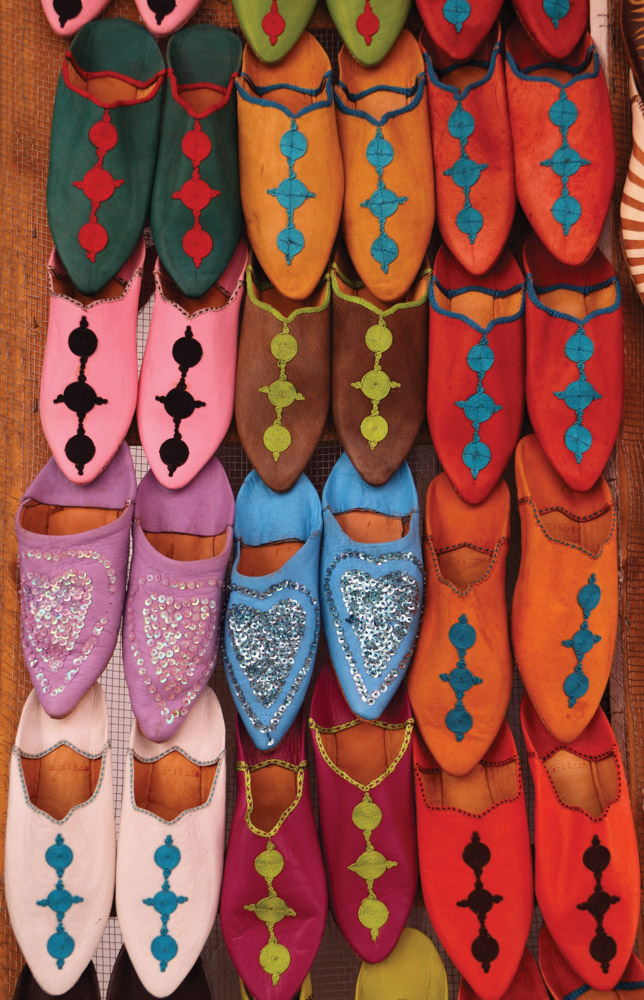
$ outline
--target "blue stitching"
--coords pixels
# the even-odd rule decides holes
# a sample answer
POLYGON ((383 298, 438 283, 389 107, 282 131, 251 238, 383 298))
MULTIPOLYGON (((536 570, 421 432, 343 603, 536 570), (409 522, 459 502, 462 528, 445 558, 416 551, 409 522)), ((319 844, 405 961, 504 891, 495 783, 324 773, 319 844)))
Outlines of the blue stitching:
POLYGON ((551 21, 556 31, 559 27, 559 24, 568 14, 570 10, 570 4, 569 0, 542 0, 542 5, 544 12, 551 21))
POLYGON ((288 177, 280 182, 277 188, 267 189, 267 193, 276 198, 279 204, 287 211, 287 227, 280 231, 276 240, 278 248, 283 254, 289 267, 295 256, 301 252, 305 245, 305 238, 303 233, 295 227, 293 219, 295 211, 308 200, 316 197, 296 175, 294 167, 295 162, 305 156, 308 148, 308 142, 305 135, 299 131, 296 120, 292 118, 288 129, 280 138, 280 151, 287 161, 288 167, 288 177))
POLYGON ((548 82, 560 90, 565 89, 582 80, 594 78, 598 75, 600 66, 598 54, 593 44, 588 49, 583 61, 576 67, 550 61, 529 66, 524 70, 519 69, 510 50, 506 49, 506 58, 514 74, 521 79, 531 82, 548 82), (573 74, 573 78, 565 83, 551 77, 543 76, 536 77, 531 74, 538 70, 547 68, 558 68, 573 74), (576 76, 589 62, 592 55, 594 69, 576 76))
POLYGON ((441 681, 449 683, 456 696, 456 706, 448 712, 445 718, 445 723, 449 730, 454 733, 457 742, 461 742, 467 732, 471 729, 473 722, 472 715, 463 707, 463 698, 466 692, 474 686, 483 683, 483 679, 474 675, 466 665, 465 658, 467 650, 475 644, 477 636, 476 630, 468 622, 467 616, 463 614, 459 617, 458 622, 451 626, 448 633, 448 640, 456 650, 458 655, 457 666, 449 674, 443 673, 439 675, 441 681))
POLYGON ((584 325, 592 319, 616 311, 621 304, 621 288, 615 276, 602 283, 592 286, 582 286, 570 285, 562 283, 550 286, 537 286, 534 282, 534 278, 532 272, 526 272, 526 285, 529 297, 532 303, 540 309, 552 316, 572 322, 576 325, 584 325), (608 287, 611 283, 615 285, 615 302, 611 305, 594 310, 582 319, 552 308, 541 302, 538 295, 561 289, 576 291, 585 296, 591 292, 608 287))
MULTIPOLYGON (((506 294, 513 293, 522 287, 522 299, 520 309, 514 314, 508 317, 500 317, 493 319, 484 329, 467 315, 460 313, 443 309, 435 299, 434 287, 434 281, 442 292, 441 286, 433 274, 429 288, 429 297, 430 305, 439 315, 455 318, 467 324, 480 333, 489 333, 495 326, 513 322, 522 317, 525 309, 525 286, 516 286, 506 294)), ((467 286, 453 291, 448 298, 453 298, 457 295, 473 290, 480 291, 498 298, 501 293, 492 292, 488 289, 476 286, 467 286)))
POLYGON ((583 985, 568 993, 562 1000, 578 1000, 578 998, 590 990, 591 987, 588 985, 583 985))
POLYGON ((411 111, 419 104, 423 96, 426 83, 426 77, 424 73, 419 73, 414 86, 409 88, 402 88, 386 85, 372 87, 355 94, 351 93, 342 81, 338 81, 337 87, 342 88, 348 101, 355 102, 375 92, 386 92, 399 94, 406 97, 416 94, 410 103, 400 108, 387 112, 379 119, 360 109, 348 106, 341 98, 336 87, 335 94, 335 103, 341 112, 362 118, 368 121, 376 127, 384 125, 391 119, 411 111))
POLYGON ((247 73, 241 73, 239 78, 235 80, 235 86, 240 97, 249 103, 264 107, 272 107, 281 111, 290 119, 297 119, 308 113, 318 109, 331 106, 333 102, 332 77, 331 71, 327 71, 323 76, 320 86, 314 89, 303 88, 288 84, 282 83, 266 86, 255 85, 247 73), (277 90, 287 90, 307 96, 316 96, 326 89, 326 98, 306 106, 297 112, 293 112, 284 105, 278 102, 263 99, 265 94, 271 93, 277 90), (256 94, 251 94, 242 87, 240 81, 243 77, 256 94))
POLYGON ((471 245, 473 245, 485 222, 480 211, 473 207, 470 198, 471 189, 477 184, 483 171, 488 167, 488 163, 478 163, 468 156, 467 147, 469 139, 474 132, 476 124, 474 116, 463 107, 462 98, 454 94, 457 106, 448 118, 448 130, 451 136, 459 141, 460 155, 452 166, 443 171, 444 176, 449 176, 458 188, 462 189, 464 197, 464 206, 456 215, 456 227, 468 238, 471 245))
POLYGON ((55 959, 58 969, 62 969, 66 959, 73 953, 75 946, 74 939, 65 930, 63 922, 65 913, 75 904, 83 903, 83 897, 73 895, 64 887, 63 876, 65 869, 72 863, 74 855, 72 849, 66 844, 61 834, 57 834, 54 844, 49 847, 45 853, 45 860, 48 865, 55 870, 57 877, 55 888, 43 899, 35 901, 37 906, 50 908, 55 914, 57 922, 55 932, 49 938, 47 942, 47 950, 50 956, 55 959))
POLYGON ((394 149, 391 143, 383 137, 381 127, 378 125, 375 137, 368 143, 366 151, 367 160, 376 171, 378 176, 377 189, 361 206, 367 208, 379 223, 380 234, 372 243, 370 251, 373 258, 380 266, 383 273, 388 274, 389 266, 397 259, 399 251, 397 243, 385 231, 386 219, 397 212, 398 208, 408 200, 407 196, 399 196, 387 187, 383 179, 384 168, 394 160, 394 149))
POLYGON ((179 949, 177 942, 168 932, 167 926, 171 914, 176 910, 177 906, 188 901, 188 897, 178 895, 170 889, 169 879, 172 871, 178 866, 181 860, 181 853, 179 849, 173 842, 172 836, 168 835, 161 846, 154 853, 155 864, 162 869, 163 876, 162 889, 153 897, 143 899, 143 903, 154 908, 161 918, 161 927, 160 934, 151 941, 150 949, 154 957, 159 963, 161 972, 165 971, 169 962, 175 957, 179 949))
POLYGON ((467 443, 463 449, 462 460, 471 473, 473 480, 477 479, 478 475, 491 461, 491 450, 480 438, 480 425, 504 408, 495 402, 491 396, 484 392, 483 383, 487 371, 493 366, 495 358, 493 350, 489 345, 487 332, 483 332, 480 341, 469 350, 467 357, 468 367, 477 374, 477 383, 475 391, 466 400, 456 401, 454 405, 463 410, 465 416, 471 423, 473 427, 472 441, 467 443))
POLYGON ((585 159, 568 143, 568 132, 577 119, 579 111, 562 86, 558 99, 551 106, 548 113, 549 120, 559 130, 561 137, 561 144, 548 160, 540 161, 540 165, 550 168, 561 181, 562 192, 551 207, 551 212, 556 222, 561 225, 564 235, 568 236, 572 227, 581 217, 582 209, 578 200, 571 195, 568 186, 570 178, 576 174, 582 166, 591 165, 591 161, 585 159))
MULTIPOLYGON (((469 84, 462 90, 451 84, 444 83, 439 76, 433 65, 431 58, 428 52, 423 53, 427 73, 432 83, 442 89, 450 92, 456 98, 458 94, 461 100, 465 99, 472 90, 482 86, 490 80, 494 72, 497 58, 501 52, 501 42, 496 42, 493 47, 489 63, 483 61, 469 60, 467 65, 472 65, 487 69, 486 76, 469 84)), ((442 76, 447 76, 453 70, 463 65, 457 62, 440 71, 442 76)))
POLYGON ((601 589, 596 583, 596 578, 594 573, 589 576, 587 584, 583 585, 577 595, 577 601, 583 613, 583 622, 571 639, 563 640, 562 646, 573 649, 577 661, 573 672, 566 677, 563 684, 564 693, 568 696, 568 708, 573 708, 577 700, 587 693, 589 685, 588 677, 583 673, 583 660, 585 656, 602 637, 589 631, 588 621, 591 611, 597 607, 601 599, 601 589))
POLYGON ((471 13, 471 6, 468 0, 445 0, 442 9, 442 14, 447 23, 454 27, 454 28, 459 35, 466 20, 467 21, 471 13))

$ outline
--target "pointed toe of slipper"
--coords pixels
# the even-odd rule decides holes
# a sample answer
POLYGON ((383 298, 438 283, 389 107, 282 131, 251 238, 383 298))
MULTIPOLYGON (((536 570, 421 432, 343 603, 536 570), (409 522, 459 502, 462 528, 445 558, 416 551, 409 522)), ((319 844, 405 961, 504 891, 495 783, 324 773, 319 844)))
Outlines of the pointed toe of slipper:
POLYGON ((562 60, 571 53, 586 30, 589 16, 589 0, 545 0, 541 3, 536 3, 531 0, 513 0, 514 9, 524 28, 541 51, 555 59, 562 60))
POLYGON ((232 0, 239 24, 247 41, 254 53, 261 62, 268 64, 280 62, 290 51, 297 42, 312 16, 317 0, 264 0, 261 4, 253 0, 232 0))
POLYGON ((428 34, 435 44, 454 61, 463 61, 469 59, 488 34, 497 18, 503 4, 503 0, 478 0, 474 4, 468 0, 416 0, 416 4, 428 34))
POLYGON ((326 0, 328 11, 346 47, 356 61, 365 66, 377 66, 387 56, 403 29, 412 5, 411 0, 398 0, 394 5, 383 0, 326 0))

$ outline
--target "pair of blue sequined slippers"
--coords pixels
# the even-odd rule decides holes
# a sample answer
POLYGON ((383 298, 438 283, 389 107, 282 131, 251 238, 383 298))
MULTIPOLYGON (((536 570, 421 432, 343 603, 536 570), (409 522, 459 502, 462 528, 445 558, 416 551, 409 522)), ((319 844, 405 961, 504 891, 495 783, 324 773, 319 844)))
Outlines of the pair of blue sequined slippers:
POLYGON ((423 573, 417 492, 409 468, 405 462, 384 486, 367 485, 344 453, 331 471, 320 500, 310 480, 303 474, 287 493, 275 493, 253 472, 246 478, 237 498, 234 533, 235 551, 225 623, 224 664, 229 685, 238 710, 256 747, 267 751, 279 743, 301 708, 313 669, 322 619, 331 659, 348 704, 356 715, 371 720, 379 717, 402 680, 414 646, 422 608, 423 573))

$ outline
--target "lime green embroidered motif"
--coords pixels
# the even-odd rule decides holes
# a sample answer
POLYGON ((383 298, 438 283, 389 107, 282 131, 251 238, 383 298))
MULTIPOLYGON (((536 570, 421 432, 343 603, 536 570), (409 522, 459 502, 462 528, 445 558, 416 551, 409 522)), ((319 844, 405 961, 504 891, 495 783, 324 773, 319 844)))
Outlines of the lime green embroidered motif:
POLYGON ((360 382, 351 382, 352 387, 360 390, 372 403, 371 413, 361 421, 361 429, 362 436, 368 441, 371 451, 387 437, 389 428, 386 420, 379 412, 379 404, 389 393, 393 389, 401 387, 401 383, 394 381, 383 371, 380 363, 382 356, 393 344, 393 335, 386 325, 383 316, 380 316, 377 325, 370 326, 365 335, 365 342, 368 349, 374 353, 374 367, 364 375, 360 382))
POLYGON ((276 417, 272 425, 267 428, 263 436, 263 445, 272 453, 275 463, 279 460, 280 454, 289 448, 292 440, 289 430, 282 425, 282 410, 296 401, 303 401, 304 397, 287 378, 286 366, 298 354, 298 344, 296 339, 289 331, 288 324, 283 322, 282 331, 272 338, 270 347, 272 355, 276 359, 280 373, 279 378, 269 386, 260 387, 258 391, 267 394, 270 402, 275 408, 276 417))
POLYGON ((363 799, 354 807, 352 814, 352 823, 363 832, 365 840, 365 850, 352 865, 347 867, 366 882, 368 895, 362 900, 358 912, 358 918, 362 925, 370 931, 372 940, 377 940, 380 930, 388 920, 389 910, 385 903, 378 899, 373 888, 374 882, 389 869, 397 866, 397 862, 388 860, 371 844, 371 836, 382 820, 382 811, 372 799, 369 792, 365 792, 363 799))
POLYGON ((275 925, 287 916, 297 916, 296 912, 279 896, 273 886, 273 881, 284 869, 284 858, 269 839, 264 850, 257 856, 254 863, 255 870, 267 883, 268 895, 254 904, 245 905, 244 909, 254 912, 257 918, 266 924, 269 935, 268 943, 259 952, 259 961, 262 968, 271 977, 274 987, 278 984, 280 977, 290 966, 291 957, 288 948, 278 942, 274 931, 275 925))

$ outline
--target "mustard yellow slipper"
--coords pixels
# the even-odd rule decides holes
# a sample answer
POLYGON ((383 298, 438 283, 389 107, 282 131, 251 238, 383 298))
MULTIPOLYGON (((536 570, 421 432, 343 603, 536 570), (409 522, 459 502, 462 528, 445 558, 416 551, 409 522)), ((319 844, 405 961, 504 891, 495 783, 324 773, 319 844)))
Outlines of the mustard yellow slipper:
MULTIPOLYGON (((314 1000, 311 976, 307 975, 300 989, 298 996, 298 1000, 314 1000)), ((254 1000, 247 991, 241 977, 239 980, 241 1000, 254 1000)))
POLYGON ((398 1000, 403 997, 407 1000, 448 1000, 447 976, 439 954, 432 941, 420 931, 406 926, 396 946, 386 959, 376 964, 362 963, 356 985, 355 1000, 398 1000))

